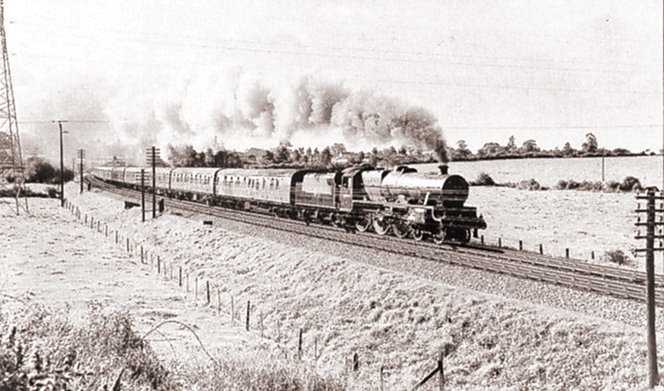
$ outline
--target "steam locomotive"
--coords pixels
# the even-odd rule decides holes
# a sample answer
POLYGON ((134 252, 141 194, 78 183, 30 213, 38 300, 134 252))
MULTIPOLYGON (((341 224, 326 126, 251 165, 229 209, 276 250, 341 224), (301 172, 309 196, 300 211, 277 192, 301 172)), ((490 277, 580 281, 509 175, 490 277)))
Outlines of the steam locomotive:
MULTIPOLYGON (((437 245, 447 241, 469 242, 472 232, 477 237, 477 230, 487 228, 483 217, 477 215, 476 208, 464 205, 468 197, 468 183, 462 176, 449 174, 447 165, 439 165, 440 175, 422 174, 412 167, 401 166, 393 169, 376 169, 365 164, 338 171, 322 171, 291 169, 234 169, 178 167, 174 168, 155 168, 155 191, 164 196, 206 203, 210 206, 216 206, 267 213, 313 223, 329 224, 360 232, 373 231, 380 235, 392 234, 400 238, 411 237, 416 240, 431 238, 437 245)), ((111 184, 138 189, 141 182, 141 167, 97 167, 92 169, 92 176, 111 184)), ((145 170, 145 185, 152 186, 151 170, 145 170)))

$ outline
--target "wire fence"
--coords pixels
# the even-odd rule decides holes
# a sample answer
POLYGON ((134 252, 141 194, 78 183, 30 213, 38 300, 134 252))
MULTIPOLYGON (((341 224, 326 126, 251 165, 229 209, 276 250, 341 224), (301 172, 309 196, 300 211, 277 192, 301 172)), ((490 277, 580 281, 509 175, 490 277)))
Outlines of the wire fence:
MULTIPOLYGON (((226 294, 222 284, 198 276, 176 262, 170 262, 160 254, 156 247, 146 245, 133 239, 130 234, 114 229, 93 214, 84 213, 79 207, 66 198, 64 207, 83 225, 110 240, 130 257, 136 257, 142 265, 149 266, 162 281, 176 285, 184 294, 185 298, 190 300, 197 306, 207 307, 218 316, 227 318, 232 327, 240 327, 260 338, 270 340, 286 359, 293 359, 316 367, 325 349, 324 342, 319 339, 315 332, 307 332, 302 328, 290 328, 284 332, 280 321, 276 320, 276 329, 271 333, 265 328, 266 310, 255 300, 250 297, 226 294), (308 339, 307 334, 315 334, 308 339)), ((378 366, 375 383, 381 391, 386 389, 390 368, 382 363, 369 362, 362 359, 357 351, 353 351, 350 357, 343 360, 344 376, 347 387, 356 380, 362 367, 378 366)), ((442 365, 443 353, 433 361, 432 365, 435 369, 414 386, 413 390, 418 389, 438 375, 438 389, 443 390, 446 382, 442 365)))

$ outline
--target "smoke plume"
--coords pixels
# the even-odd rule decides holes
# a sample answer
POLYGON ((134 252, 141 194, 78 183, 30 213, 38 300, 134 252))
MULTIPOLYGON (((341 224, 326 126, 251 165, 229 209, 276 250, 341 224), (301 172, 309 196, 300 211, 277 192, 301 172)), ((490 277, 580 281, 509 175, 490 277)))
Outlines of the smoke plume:
MULTIPOLYGON (((426 109, 407 105, 398 100, 368 91, 354 91, 339 83, 320 80, 312 76, 289 82, 269 80, 235 68, 229 71, 190 75, 173 81, 162 81, 154 85, 168 85, 165 89, 148 90, 144 88, 137 92, 130 84, 98 103, 104 109, 97 116, 108 118, 113 146, 124 145, 124 158, 142 162, 142 151, 146 145, 157 144, 166 152, 168 145, 191 145, 198 150, 225 148, 243 150, 253 147, 270 148, 288 141, 296 146, 324 146, 342 142, 351 150, 390 146, 411 145, 421 149, 435 151, 440 161, 446 161, 445 142, 435 117, 426 109)), ((95 147, 101 148, 98 137, 95 147)))

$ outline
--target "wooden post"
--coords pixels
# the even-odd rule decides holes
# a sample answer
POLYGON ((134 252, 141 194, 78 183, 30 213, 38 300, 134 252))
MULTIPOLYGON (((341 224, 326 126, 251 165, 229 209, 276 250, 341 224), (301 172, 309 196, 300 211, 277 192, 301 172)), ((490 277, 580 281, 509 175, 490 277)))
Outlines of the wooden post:
POLYGON ((502 246, 502 239, 500 236, 498 239, 498 247, 501 248, 502 246))
POLYGON ((541 244, 539 244, 539 252, 542 256, 543 254, 543 245, 541 244))
POLYGON ((115 244, 118 244, 118 232, 116 229, 115 234, 115 244))
POLYGON ((384 366, 382 366, 381 365, 379 374, 380 386, 380 391, 384 391, 384 366))
POLYGON ((186 277, 186 292, 188 295, 189 289, 189 275, 187 272, 186 277))
POLYGON ((235 297, 231 296, 231 325, 234 325, 234 298, 235 297))
POLYGON ((179 269, 178 282, 178 286, 181 287, 182 287, 182 268, 180 265, 179 269))
POLYGON ((352 360, 352 368, 353 372, 357 372, 359 369, 359 358, 357 353, 356 351, 353 355, 352 360))
POLYGON ((485 241, 484 240, 484 235, 481 235, 480 240, 482 245, 484 245, 485 241))
POLYGON ((250 327, 250 312, 251 304, 249 300, 247 301, 246 314, 246 327, 245 325, 246 331, 249 331, 250 327))
POLYGON ((519 240, 519 250, 522 251, 523 249, 523 241, 521 240, 519 240))
POLYGON ((206 297, 207 305, 209 305, 211 304, 210 293, 210 286, 209 281, 206 280, 206 297))
POLYGON ((445 381, 444 374, 444 352, 440 352, 439 355, 438 363, 439 377, 439 390, 442 391, 444 390, 444 385, 445 381))
POLYGON ((317 362, 318 358, 318 352, 317 339, 318 337, 316 336, 314 340, 314 358, 317 362))
POLYGON ((217 309, 217 313, 220 314, 221 314, 221 300, 220 289, 217 289, 218 304, 217 309))
POLYGON ((263 314, 261 310, 259 313, 259 319, 260 335, 262 339, 264 335, 263 317, 263 314))
POLYGON ((196 275, 195 280, 195 287, 194 292, 195 294, 194 301, 197 302, 198 294, 198 278, 196 275))
POLYGON ((157 273, 160 274, 161 272, 161 263, 160 258, 161 257, 157 256, 157 273))
POLYGON ((141 260, 141 264, 144 264, 144 249, 142 245, 140 247, 140 254, 141 260))
POLYGON ((595 258, 595 252, 593 251, 591 251, 591 259, 594 260, 595 258))
POLYGON ((298 337, 298 360, 301 360, 302 358, 302 349, 303 335, 303 331, 300 327, 298 337))
POLYGON ((568 260, 570 256, 569 248, 566 248, 565 251, 565 256, 568 260))
POLYGON ((108 237, 108 224, 105 224, 105 236, 108 237))

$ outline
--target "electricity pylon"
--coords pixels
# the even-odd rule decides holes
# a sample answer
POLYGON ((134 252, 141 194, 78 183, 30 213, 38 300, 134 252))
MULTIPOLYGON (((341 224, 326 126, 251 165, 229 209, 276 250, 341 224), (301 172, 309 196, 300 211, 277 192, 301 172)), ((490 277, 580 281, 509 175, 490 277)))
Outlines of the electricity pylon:
MULTIPOLYGON (((0 43, 2 54, 2 60, 0 80, 0 180, 4 185, 12 181, 16 194, 16 209, 18 215, 20 206, 19 197, 23 189, 24 177, 24 168, 21 149, 13 86, 12 82, 5 28, 4 0, 0 0, 0 43)), ((24 198, 26 212, 28 209, 27 198, 24 198)))

